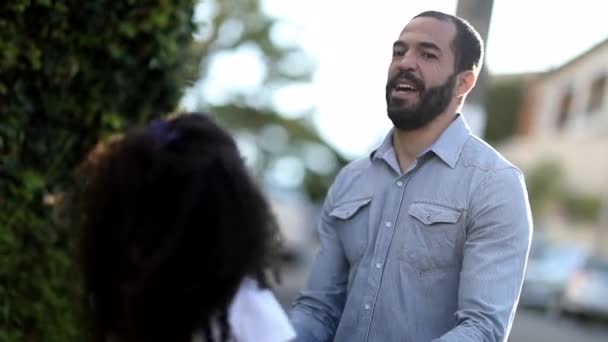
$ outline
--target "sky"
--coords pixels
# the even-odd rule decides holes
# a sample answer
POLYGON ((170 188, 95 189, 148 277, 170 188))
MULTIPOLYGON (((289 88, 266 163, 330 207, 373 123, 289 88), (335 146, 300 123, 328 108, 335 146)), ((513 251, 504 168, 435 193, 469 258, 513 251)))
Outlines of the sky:
MULTIPOLYGON (((391 123, 386 114, 384 91, 392 44, 405 24, 415 15, 426 10, 437 10, 453 14, 456 10, 456 0, 376 0, 372 1, 322 0, 295 1, 277 0, 262 0, 264 10, 280 22, 274 33, 274 40, 288 44, 295 42, 314 60, 317 66, 312 83, 294 85, 283 89, 275 94, 274 103, 286 116, 297 117, 310 108, 315 108, 313 119, 322 136, 348 158, 352 159, 365 155, 377 145, 391 127, 391 123)), ((608 29, 604 7, 606 1, 584 0, 571 1, 529 0, 495 0, 486 51, 486 66, 492 74, 518 73, 534 71, 546 71, 561 65, 608 37, 608 29)), ((264 72, 255 51, 245 47, 215 60, 210 66, 210 83, 214 86, 202 90, 208 98, 220 98, 229 88, 251 89, 261 82, 264 72), (239 77, 227 77, 226 73, 234 73, 239 77)))

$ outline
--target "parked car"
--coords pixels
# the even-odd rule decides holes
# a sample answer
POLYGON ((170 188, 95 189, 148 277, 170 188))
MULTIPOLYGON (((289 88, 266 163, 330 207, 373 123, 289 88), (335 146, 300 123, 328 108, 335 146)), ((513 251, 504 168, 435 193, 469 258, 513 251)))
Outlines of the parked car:
POLYGON ((570 278, 561 301, 561 309, 567 313, 604 318, 608 318, 608 258, 592 257, 587 260, 570 278))
POLYGON ((542 309, 550 313, 558 313, 560 309, 559 305, 568 281, 573 273, 583 264, 586 258, 586 253, 582 250, 572 246, 564 245, 552 245, 547 243, 538 245, 531 252, 520 298, 520 304, 525 307, 530 307, 542 309))

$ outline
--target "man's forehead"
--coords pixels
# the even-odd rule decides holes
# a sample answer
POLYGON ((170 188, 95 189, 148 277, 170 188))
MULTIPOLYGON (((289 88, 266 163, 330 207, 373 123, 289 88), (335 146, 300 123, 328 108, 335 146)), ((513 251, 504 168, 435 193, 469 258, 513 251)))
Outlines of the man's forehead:
POLYGON ((434 43, 442 48, 449 47, 456 34, 456 26, 450 21, 441 20, 431 17, 419 17, 411 20, 401 32, 399 39, 403 41, 406 41, 411 39, 415 41, 428 41, 434 43))

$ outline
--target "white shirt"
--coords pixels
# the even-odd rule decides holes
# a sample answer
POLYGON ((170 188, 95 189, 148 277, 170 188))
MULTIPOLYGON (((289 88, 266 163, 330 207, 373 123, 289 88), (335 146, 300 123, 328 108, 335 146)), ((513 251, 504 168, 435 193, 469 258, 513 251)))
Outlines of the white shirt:
POLYGON ((261 341, 270 342, 286 342, 295 338, 295 332, 282 308, 270 290, 260 288, 255 280, 246 277, 241 284, 229 308, 228 315, 228 321, 231 331, 237 342, 261 341))
MULTIPOLYGON (((232 337, 231 341, 240 342, 257 342, 261 341, 268 342, 287 342, 292 340, 296 337, 296 333, 289 321, 287 316, 271 291, 267 289, 260 288, 255 280, 250 278, 245 278, 242 282, 228 309, 228 323, 230 327, 232 337)), ((196 334, 192 342, 203 342, 201 334, 196 334)), ((219 336, 219 329, 213 329, 212 333, 215 337, 219 336)))

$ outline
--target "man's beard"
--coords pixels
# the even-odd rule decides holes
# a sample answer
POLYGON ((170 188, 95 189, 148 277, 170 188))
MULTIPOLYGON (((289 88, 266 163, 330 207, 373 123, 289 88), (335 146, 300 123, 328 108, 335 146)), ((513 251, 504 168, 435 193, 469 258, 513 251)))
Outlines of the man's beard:
POLYGON ((386 90, 387 112, 389 117, 396 128, 407 131, 414 130, 425 126, 432 121, 446 109, 450 102, 455 85, 456 73, 452 74, 442 85, 426 89, 422 81, 418 79, 410 73, 403 71, 387 82, 386 90), (400 79, 406 79, 414 83, 418 92, 419 100, 418 104, 407 105, 402 99, 390 97, 395 85, 400 79))

